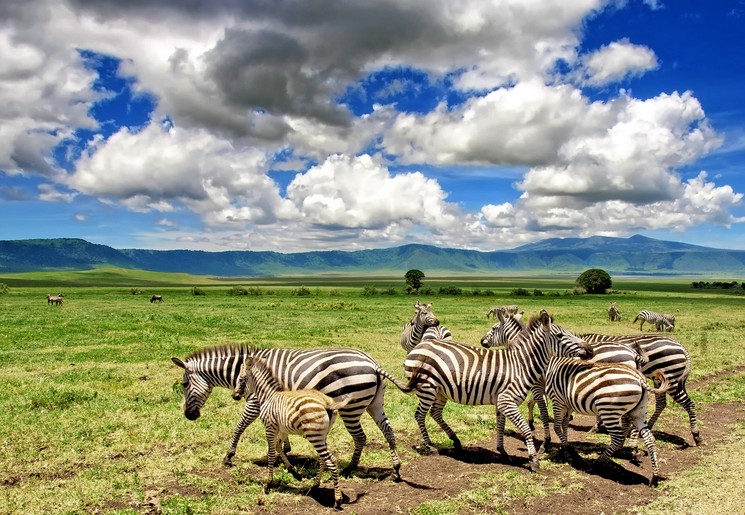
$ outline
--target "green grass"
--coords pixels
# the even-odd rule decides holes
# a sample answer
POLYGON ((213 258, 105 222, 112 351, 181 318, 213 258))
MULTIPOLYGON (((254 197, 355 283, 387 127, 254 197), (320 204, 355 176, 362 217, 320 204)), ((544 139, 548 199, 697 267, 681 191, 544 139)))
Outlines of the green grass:
MULTIPOLYGON (((263 428, 257 423, 248 428, 239 446, 235 469, 225 470, 220 465, 242 407, 223 389, 215 389, 197 422, 186 421, 180 408, 179 371, 169 359, 208 345, 238 342, 261 346, 301 347, 352 346, 369 352, 388 371, 402 378, 404 354, 398 343, 402 324, 411 317, 415 300, 432 301, 435 312, 458 340, 476 344, 493 323, 484 316, 490 306, 516 303, 530 315, 545 307, 563 325, 574 332, 637 333, 631 321, 640 308, 676 313, 676 338, 689 348, 694 362, 692 380, 745 364, 745 347, 741 343, 744 297, 690 288, 687 280, 626 279, 615 281, 612 296, 570 296, 574 278, 426 278, 425 287, 456 286, 464 289, 462 296, 404 296, 404 278, 302 278, 222 280, 120 270, 97 270, 76 273, 22 274, 1 278, 11 289, 0 297, 0 432, 5 438, 0 450, 0 513, 73 513, 97 510, 116 513, 137 513, 156 502, 164 513, 228 513, 297 496, 279 491, 264 497, 256 479, 263 479, 265 470, 253 463, 265 455, 263 428), (262 295, 230 296, 227 291, 235 284, 262 289, 262 295), (610 301, 615 299, 624 316, 621 323, 607 322, 606 311, 610 301), (363 296, 363 287, 397 288, 398 295, 363 296), (518 287, 546 292, 544 297, 511 297, 509 292, 518 287), (63 306, 47 306, 46 293, 65 293, 63 306), (291 294, 300 286, 308 287, 312 295, 300 297, 291 294), (148 303, 153 293, 164 295, 163 304, 148 303), (196 297, 189 291, 198 284, 207 295, 196 297), (494 291, 492 296, 473 296, 474 289, 494 291), (133 287, 143 292, 132 296, 133 287)), ((557 486, 550 482, 501 473, 446 503, 426 503, 415 513, 500 512, 503 502, 492 500, 497 489, 507 493, 500 497, 549 495, 557 486)), ((400 455, 405 462, 418 456, 410 447, 421 440, 413 417, 417 399, 388 388, 386 411, 398 437, 400 455)), ((469 407, 449 404, 444 414, 464 443, 494 437, 494 407, 469 407)), ((745 382, 740 374, 691 393, 697 402, 742 401, 745 382)), ((383 437, 367 415, 362 419, 369 443, 361 459, 364 466, 390 467, 390 461, 383 437)), ((329 442, 344 467, 352 452, 352 441, 340 423, 332 431, 329 442)), ((448 438, 432 424, 430 432, 436 445, 449 446, 448 438)), ((716 466, 704 467, 690 481, 699 485, 716 466)), ((300 440, 293 440, 298 453, 313 457, 312 449, 300 440)), ((674 491, 684 507, 688 486, 674 491)), ((676 488, 672 479, 665 488, 676 488)), ((283 476, 289 486, 295 481, 283 476)))

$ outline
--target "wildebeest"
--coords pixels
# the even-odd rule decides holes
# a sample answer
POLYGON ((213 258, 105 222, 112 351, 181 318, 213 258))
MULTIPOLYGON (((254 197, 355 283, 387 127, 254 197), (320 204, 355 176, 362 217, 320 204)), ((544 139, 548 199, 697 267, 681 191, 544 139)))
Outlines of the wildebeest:
POLYGON ((153 295, 150 300, 151 303, 158 302, 162 302, 163 300, 162 296, 160 295, 153 295))
POLYGON ((63 295, 64 294, 60 293, 56 295, 47 295, 47 299, 48 305, 51 304, 61 305, 63 301, 63 295))

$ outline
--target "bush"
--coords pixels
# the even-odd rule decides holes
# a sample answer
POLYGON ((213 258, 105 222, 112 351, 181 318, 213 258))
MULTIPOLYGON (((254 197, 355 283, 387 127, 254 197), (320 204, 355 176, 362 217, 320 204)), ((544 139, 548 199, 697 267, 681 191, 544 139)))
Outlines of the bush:
POLYGON ((439 294, 448 295, 461 295, 462 293, 462 289, 458 287, 454 286, 449 286, 445 287, 440 287, 439 290, 439 294))
POLYGON ((194 296, 206 296, 206 292, 202 289, 198 287, 195 286, 191 288, 191 294, 194 296))
POLYGON ((472 295, 475 296, 495 296, 495 292, 492 290, 482 290, 477 288, 472 291, 472 295))
POLYGON ((544 296, 544 294, 541 290, 537 289, 535 289, 533 293, 533 296, 544 296))
POLYGON ((340 290, 336 289, 333 289, 329 291, 329 296, 333 296, 331 297, 337 296, 341 296, 341 294, 340 290))
POLYGON ((511 291, 510 296, 530 296, 530 292, 527 290, 523 288, 516 288, 511 291))
POLYGON ((376 287, 374 286, 365 286, 362 293, 363 296, 373 296, 377 294, 378 292, 376 287))
POLYGON ((233 296, 244 296, 248 295, 248 291, 244 287, 240 286, 234 286, 228 290, 228 295, 233 296))
POLYGON ((132 288, 131 287, 130 292, 132 295, 139 295, 144 293, 144 291, 142 289, 138 288, 132 288))
POLYGON ((292 290, 291 294, 294 296, 309 296, 311 295, 311 291, 307 288, 306 288, 302 286, 300 287, 292 290))
POLYGON ((380 292, 382 296, 383 295, 393 296, 397 295, 397 292, 395 288, 391 287, 386 289, 385 289, 380 292))

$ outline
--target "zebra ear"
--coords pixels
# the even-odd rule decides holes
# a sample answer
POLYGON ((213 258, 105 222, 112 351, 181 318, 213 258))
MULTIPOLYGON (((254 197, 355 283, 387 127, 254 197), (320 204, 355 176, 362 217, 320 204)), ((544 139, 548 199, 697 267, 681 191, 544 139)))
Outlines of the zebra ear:
POLYGON ((544 326, 549 326, 551 322, 551 318, 546 310, 542 309, 540 312, 540 320, 544 326))
POLYGON ((185 369, 187 368, 185 364, 184 364, 182 360, 176 357, 173 357, 171 358, 173 363, 182 368, 185 369))

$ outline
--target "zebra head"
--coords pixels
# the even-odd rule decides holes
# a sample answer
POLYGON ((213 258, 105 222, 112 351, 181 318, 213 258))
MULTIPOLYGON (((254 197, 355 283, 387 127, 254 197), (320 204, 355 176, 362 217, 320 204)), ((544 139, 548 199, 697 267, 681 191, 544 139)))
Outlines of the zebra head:
POLYGON ((545 310, 541 310, 540 320, 544 323, 547 318, 549 333, 548 340, 549 344, 548 347, 550 352, 556 355, 570 357, 576 357, 582 359, 591 359, 594 353, 592 348, 586 341, 570 332, 560 325, 553 323, 553 320, 545 310))
POLYGON ((414 316, 412 319, 412 324, 424 327, 430 327, 439 325, 439 320, 433 312, 432 309, 432 303, 422 304, 418 300, 414 306, 415 310, 414 316))
POLYGON ((524 327, 521 320, 523 314, 512 315, 505 317, 500 314, 500 322, 494 324, 489 332, 482 338, 480 342, 483 347, 488 348, 498 345, 507 346, 505 345, 522 331, 524 327))
POLYGON ((176 357, 172 357, 173 363, 184 369, 182 381, 183 399, 182 406, 186 418, 190 420, 197 420, 201 415, 200 411, 202 407, 211 393, 213 386, 199 373, 188 359, 184 362, 180 359, 176 357))

